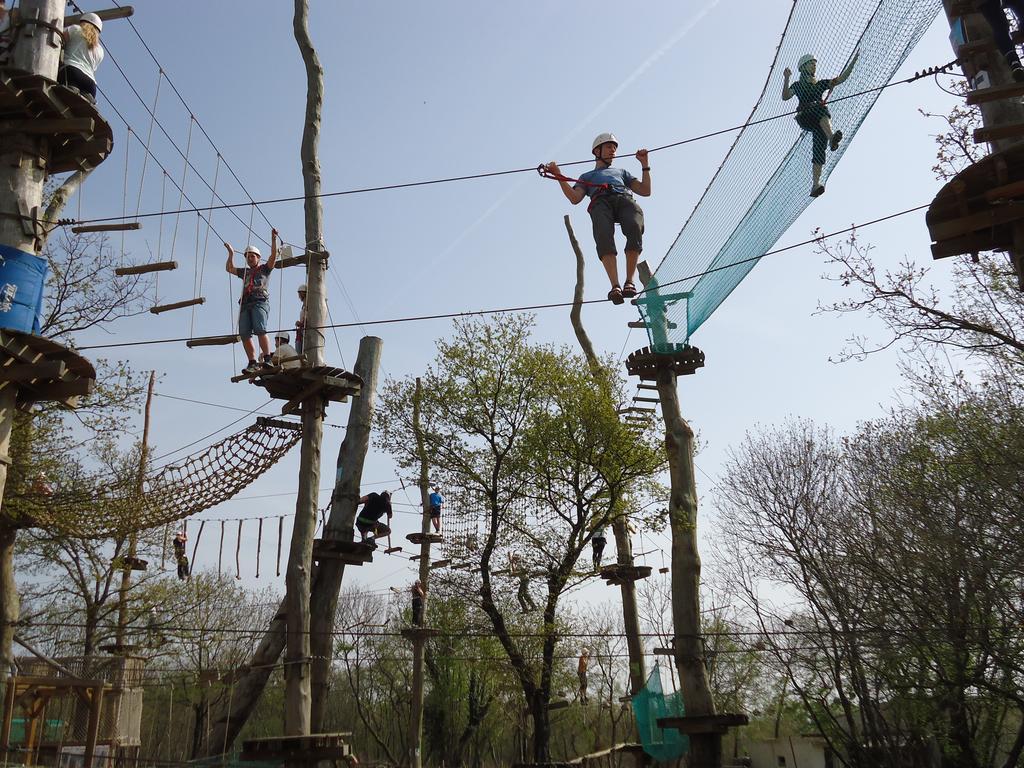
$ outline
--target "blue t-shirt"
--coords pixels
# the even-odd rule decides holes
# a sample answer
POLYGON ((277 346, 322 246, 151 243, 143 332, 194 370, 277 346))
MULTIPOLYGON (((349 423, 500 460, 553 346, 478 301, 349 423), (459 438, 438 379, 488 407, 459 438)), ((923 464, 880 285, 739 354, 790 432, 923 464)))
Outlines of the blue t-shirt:
POLYGON ((443 502, 443 498, 440 494, 436 492, 432 492, 429 496, 429 502, 431 507, 435 507, 439 508, 443 502))
POLYGON ((599 195, 610 193, 631 195, 631 183, 638 180, 625 169, 613 167, 607 167, 584 172, 579 178, 581 182, 589 182, 586 184, 576 183, 573 189, 581 189, 592 198, 599 195), (610 189, 606 190, 598 186, 591 185, 610 184, 610 189))

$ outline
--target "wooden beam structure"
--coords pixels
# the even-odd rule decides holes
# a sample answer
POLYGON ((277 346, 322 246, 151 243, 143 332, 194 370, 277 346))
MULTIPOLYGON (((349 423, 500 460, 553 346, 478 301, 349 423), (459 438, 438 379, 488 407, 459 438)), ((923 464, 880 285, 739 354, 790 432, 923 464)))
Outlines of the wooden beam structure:
POLYGON ((167 261, 163 262, 157 262, 146 264, 115 268, 115 275, 119 276, 134 275, 162 271, 168 271, 177 269, 178 265, 176 261, 167 261))
POLYGON ((123 223, 104 223, 72 226, 71 231, 77 234, 83 233, 104 232, 133 231, 139 230, 142 225, 138 222, 125 222, 123 223))
POLYGON ((205 297, 196 298, 163 305, 156 305, 150 308, 150 313, 158 315, 164 312, 194 306, 205 304, 205 297))
POLYGON ((240 338, 236 333, 235 335, 213 336, 202 337, 191 339, 186 342, 186 346, 190 348, 206 346, 216 346, 232 344, 239 342, 240 338))

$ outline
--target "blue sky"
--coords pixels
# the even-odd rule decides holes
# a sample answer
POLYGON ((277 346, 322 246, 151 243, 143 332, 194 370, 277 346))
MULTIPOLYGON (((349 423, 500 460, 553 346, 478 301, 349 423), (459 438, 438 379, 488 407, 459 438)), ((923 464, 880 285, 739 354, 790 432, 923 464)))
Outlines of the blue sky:
MULTIPOLYGON (((402 2, 312 2, 311 28, 326 74, 320 157, 324 192, 585 159, 595 133, 615 131, 624 151, 663 144, 743 122, 761 89, 790 6, 789 0, 621 3, 568 0, 556 3, 402 2)), ((585 207, 571 208, 554 183, 527 174, 325 199, 325 238, 332 256, 328 286, 332 319, 341 322, 571 300, 574 263, 561 220, 568 211, 588 259, 587 298, 603 297, 607 284, 593 251, 585 207)), ((806 246, 763 260, 692 339, 707 354, 707 368, 679 384, 684 413, 701 435, 699 465, 704 521, 713 521, 713 483, 727 451, 747 430, 801 415, 844 430, 879 414, 901 385, 893 353, 839 366, 830 362, 851 334, 884 334, 865 317, 818 315, 815 308, 846 295, 823 277, 823 260, 806 246)), ((256 200, 302 194, 299 152, 306 81, 291 29, 292 3, 139 0, 133 22, 207 134, 256 200)), ((954 101, 927 79, 884 92, 829 182, 828 193, 810 207, 779 244, 805 241, 815 227, 830 231, 928 202, 935 192, 933 134, 941 127, 916 111, 946 112, 954 101)), ((234 317, 221 240, 196 229, 195 214, 144 220, 142 231, 125 236, 126 262, 176 259, 180 267, 159 279, 160 302, 191 298, 200 269, 204 307, 126 321, 111 334, 81 337, 81 345, 232 332, 234 317)), ((249 410, 266 401, 263 390, 228 380, 245 362, 239 346, 189 350, 178 342, 102 352, 160 372, 152 435, 159 456, 237 419, 243 413, 174 399, 198 400, 249 410)), ((100 107, 115 129, 116 147, 67 212, 85 219, 135 210, 149 116, 113 62, 114 58, 148 104, 153 105, 158 69, 126 21, 109 21, 103 33, 110 57, 99 70, 100 107), (110 105, 122 112, 136 134, 131 139, 110 105)), ((659 262, 732 141, 729 135, 651 154, 653 195, 645 200, 645 258, 659 262)), ((327 337, 328 362, 352 364, 359 338, 367 333, 383 337, 385 375, 399 377, 423 371, 450 323, 434 321, 338 330, 327 337)), ((297 451, 238 498, 202 515, 207 520, 293 513, 297 451)), ((880 263, 894 264, 906 255, 930 263, 923 211, 863 231, 880 263)), ((601 352, 618 356, 646 343, 639 333, 626 334, 633 309, 604 304, 586 307, 584 320, 601 352)), ((196 125, 192 130, 190 161, 228 203, 247 200, 196 125)), ((941 17, 907 61, 905 74, 953 59, 941 17)), ((159 121, 183 150, 188 140, 189 113, 164 81, 156 108, 159 121)), ((412 578, 412 563, 382 557, 359 573, 361 584, 379 590, 412 578)), ((150 159, 141 195, 142 212, 177 207, 178 195, 150 159)), ((294 323, 300 270, 273 279, 272 320, 294 323)), ((303 205, 291 202, 262 208, 287 242, 303 242, 303 205)), ((535 335, 542 341, 574 344, 566 309, 540 311, 535 335)), ((214 213, 213 226, 241 251, 251 210, 214 213)), ((398 487, 391 459, 374 451, 363 477, 374 489, 398 487)), ((177 181, 182 179, 183 161, 157 127, 149 148, 177 181)), ((343 431, 327 428, 323 450, 325 487, 329 484, 343 431)), ((252 579, 256 527, 251 523, 243 543, 243 578, 252 579)), ((189 170, 185 189, 198 205, 208 205, 212 194, 189 170)), ((216 565, 215 536, 208 533, 196 567, 216 565)), ((327 422, 344 425, 347 406, 332 406, 327 422)), ((414 515, 398 515, 400 534, 419 526, 414 515)), ((606 598, 595 585, 582 592, 589 600, 606 598)), ((262 573, 274 572, 265 540, 262 573)), ((259 235, 269 239, 269 227, 255 214, 259 235)), ((625 156, 619 163, 635 172, 639 163, 625 156)), ((948 266, 934 267, 939 283, 948 266)))

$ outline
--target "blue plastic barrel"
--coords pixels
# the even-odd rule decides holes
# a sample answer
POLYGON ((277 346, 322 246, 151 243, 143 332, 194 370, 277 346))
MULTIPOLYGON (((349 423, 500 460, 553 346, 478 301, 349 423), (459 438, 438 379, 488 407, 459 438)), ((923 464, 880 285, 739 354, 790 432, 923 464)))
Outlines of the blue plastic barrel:
POLYGON ((12 329, 24 332, 36 333, 40 330, 45 286, 48 269, 48 261, 31 253, 24 252, 9 246, 0 245, 0 328, 12 329))

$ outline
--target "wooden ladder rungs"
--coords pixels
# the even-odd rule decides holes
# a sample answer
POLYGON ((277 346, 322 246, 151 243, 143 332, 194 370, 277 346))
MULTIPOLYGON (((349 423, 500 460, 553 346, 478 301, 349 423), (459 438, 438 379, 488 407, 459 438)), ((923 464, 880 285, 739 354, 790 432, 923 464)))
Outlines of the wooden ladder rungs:
POLYGON ((660 403, 660 399, 658 398, 640 397, 638 396, 633 398, 633 402, 641 402, 660 403))
POLYGON ((1004 139, 1013 138, 1024 136, 1024 123, 1013 123, 1004 125, 989 127, 982 127, 975 130, 973 134, 973 139, 975 143, 983 143, 992 142, 1004 139))
POLYGON ((164 312, 191 306, 201 305, 205 303, 205 298, 201 297, 197 298, 163 305, 156 305, 150 308, 150 313, 158 315, 164 312))
POLYGON ((239 335, 234 335, 201 337, 194 339, 187 340, 186 344, 189 348, 205 346, 212 346, 233 344, 239 341, 239 335))
POLYGON ((966 102, 969 106, 1004 99, 1024 96, 1024 83, 1011 83, 1006 85, 996 86, 974 90, 969 92, 966 97, 966 102))
MULTIPOLYGON (((72 233, 78 234, 81 233, 102 232, 129 231, 139 230, 142 225, 138 222, 130 222, 128 223, 116 223, 83 225, 76 225, 71 228, 72 233)), ((116 274, 122 274, 120 271, 116 274)))
POLYGON ((658 389, 657 385, 641 383, 637 385, 638 389, 645 390, 652 390, 656 391, 658 389))
POLYGON ((133 275, 161 271, 167 271, 176 269, 178 265, 176 261, 167 261, 133 266, 116 268, 114 273, 118 276, 133 275))

